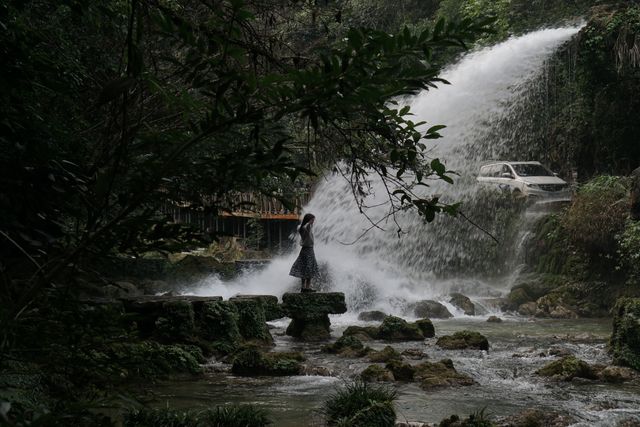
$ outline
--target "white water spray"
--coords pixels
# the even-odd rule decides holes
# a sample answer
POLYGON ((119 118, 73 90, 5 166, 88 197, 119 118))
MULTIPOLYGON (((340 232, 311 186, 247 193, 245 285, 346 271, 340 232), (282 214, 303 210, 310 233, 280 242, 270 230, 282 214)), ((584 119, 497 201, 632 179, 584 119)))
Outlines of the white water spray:
MULTIPOLYGON (((407 303, 421 299, 439 299, 452 291, 461 291, 473 297, 498 296, 494 287, 479 280, 459 279, 439 280, 433 272, 455 260, 456 265, 462 265, 478 255, 470 242, 488 238, 459 219, 441 218, 430 224, 423 224, 416 214, 408 213, 397 217, 400 226, 409 233, 398 238, 397 227, 390 218, 380 224, 386 231, 375 229, 361 236, 372 225, 358 211, 348 184, 340 175, 330 175, 323 179, 305 210, 315 214, 316 255, 320 264, 326 266, 331 290, 345 292, 348 305, 353 311, 369 308, 381 309, 389 313, 401 313, 407 303)), ((469 54, 441 75, 452 84, 417 95, 408 102, 416 119, 428 121, 428 125, 443 124, 448 126, 440 133, 444 136, 430 146, 429 156, 440 158, 447 166, 461 174, 455 186, 436 185, 432 191, 443 193, 449 201, 469 200, 477 190, 474 179, 481 160, 490 160, 498 150, 481 140, 493 123, 508 114, 521 97, 528 84, 542 73, 544 63, 560 45, 579 31, 579 26, 536 31, 469 54)), ((298 280, 287 275, 297 253, 297 249, 292 253, 274 260, 264 269, 256 273, 243 275, 231 283, 224 283, 213 277, 198 285, 192 292, 201 295, 220 295, 228 297, 238 293, 278 295, 297 288, 298 280)), ((388 196, 379 183, 373 182, 373 195, 366 203, 370 206, 380 205, 388 196)), ((388 205, 369 208, 366 213, 375 222, 388 213, 388 205)))

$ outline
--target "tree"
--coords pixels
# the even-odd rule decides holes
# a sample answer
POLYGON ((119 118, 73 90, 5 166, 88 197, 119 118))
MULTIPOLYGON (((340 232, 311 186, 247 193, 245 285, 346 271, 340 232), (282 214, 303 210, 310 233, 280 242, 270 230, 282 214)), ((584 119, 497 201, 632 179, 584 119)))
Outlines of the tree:
POLYGON ((421 132, 422 123, 412 122, 409 107, 400 107, 395 99, 444 83, 431 59, 433 50, 451 46, 462 47, 479 33, 487 31, 488 20, 439 21, 433 29, 414 34, 406 28, 395 35, 369 29, 350 29, 346 38, 317 52, 297 53, 279 30, 298 3, 227 0, 131 0, 91 1, 67 0, 54 3, 10 1, 2 6, 2 54, 12 65, 3 70, 1 142, 2 230, 4 268, 3 299, 3 325, 16 318, 47 288, 75 283, 87 273, 86 262, 106 254, 139 252, 155 248, 166 249, 202 237, 160 214, 159 205, 168 200, 184 201, 212 212, 230 208, 227 197, 235 192, 251 190, 287 200, 281 188, 303 176, 313 176, 313 168, 337 163, 350 180, 357 198, 366 194, 366 177, 375 172, 388 186, 392 210, 413 207, 429 221, 440 211, 453 213, 456 207, 416 196, 412 189, 433 177, 451 182, 450 172, 435 158, 425 163, 425 140, 439 137, 437 125, 421 132), (310 160, 315 153, 318 165, 310 160))

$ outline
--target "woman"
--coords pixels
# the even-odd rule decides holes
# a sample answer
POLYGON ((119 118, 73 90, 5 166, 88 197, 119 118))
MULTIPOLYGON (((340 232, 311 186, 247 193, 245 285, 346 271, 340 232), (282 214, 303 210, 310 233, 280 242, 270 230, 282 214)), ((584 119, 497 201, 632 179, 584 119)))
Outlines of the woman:
POLYGON ((312 230, 312 226, 315 220, 315 216, 308 212, 303 218, 302 223, 298 230, 302 238, 300 243, 302 247, 299 255, 290 270, 290 275, 296 277, 301 278, 302 282, 301 292, 316 292, 311 287, 311 278, 317 276, 318 272, 318 268, 313 248, 314 244, 314 239, 312 230))

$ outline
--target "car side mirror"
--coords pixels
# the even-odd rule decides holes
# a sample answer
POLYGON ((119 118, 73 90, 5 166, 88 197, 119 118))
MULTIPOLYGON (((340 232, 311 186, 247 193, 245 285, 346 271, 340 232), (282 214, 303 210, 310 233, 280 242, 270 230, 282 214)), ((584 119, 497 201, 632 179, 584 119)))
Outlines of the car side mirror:
POLYGON ((510 173, 502 173, 501 177, 502 176, 504 178, 509 178, 513 179, 513 175, 510 173))

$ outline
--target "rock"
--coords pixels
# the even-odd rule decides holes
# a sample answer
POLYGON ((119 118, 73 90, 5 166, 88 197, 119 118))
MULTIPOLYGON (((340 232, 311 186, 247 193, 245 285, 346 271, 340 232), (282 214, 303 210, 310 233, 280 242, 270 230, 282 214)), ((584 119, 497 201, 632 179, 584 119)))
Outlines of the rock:
POLYGON ((371 351, 368 355, 369 360, 372 362, 380 362, 385 363, 389 362, 393 360, 401 360, 401 356, 395 349, 390 346, 386 346, 385 348, 379 351, 371 351))
POLYGON ((502 308, 504 310, 515 310, 522 305, 533 300, 533 298, 527 293, 525 289, 521 288, 513 288, 508 295, 503 303, 502 308))
POLYGON ((394 381, 393 374, 388 370, 378 365, 371 365, 361 372, 360 377, 363 381, 367 382, 382 381, 389 382, 394 381))
POLYGON ((255 347, 247 347, 234 356, 232 367, 232 371, 235 375, 244 376, 279 376, 298 375, 302 370, 302 366, 300 362, 305 360, 304 356, 300 353, 295 352, 269 353, 263 353, 255 347))
POLYGON ((323 366, 309 366, 303 365, 300 374, 308 376, 319 376, 332 377, 336 374, 328 368, 323 366))
POLYGON ((559 305, 551 310, 549 314, 551 318, 558 319, 575 319, 579 317, 573 310, 568 307, 564 305, 559 305))
POLYGON ((405 320, 394 316, 386 316, 378 330, 377 338, 389 341, 410 341, 423 340, 424 337, 419 327, 415 324, 406 322, 405 320))
POLYGON ((496 421, 496 427, 565 427, 574 424, 576 421, 571 416, 565 415, 546 409, 528 408, 518 414, 502 418, 496 421))
POLYGON ((274 342, 267 325, 263 300, 251 298, 237 298, 228 300, 230 303, 236 306, 238 313, 238 327, 241 334, 245 341, 252 342, 263 345, 270 345, 274 342))
POLYGON ((399 360, 392 360, 386 364, 385 368, 392 373, 395 380, 408 382, 413 381, 415 372, 415 368, 409 364, 403 363, 399 360))
POLYGON ((361 357, 372 351, 368 348, 365 348, 360 340, 353 336, 343 336, 334 343, 322 347, 322 351, 327 353, 336 354, 348 357, 361 357))
POLYGON ((536 374, 542 376, 551 377, 565 381, 569 381, 575 378, 596 379, 596 374, 591 366, 574 356, 566 356, 559 360, 554 361, 548 364, 536 371, 536 374))
POLYGON ((135 284, 127 281, 117 281, 103 287, 103 294, 108 297, 118 298, 123 297, 131 297, 136 296, 143 295, 143 290, 138 288, 135 284))
POLYGON ((440 347, 447 350, 468 349, 489 350, 489 344, 487 338, 478 332, 463 330, 465 331, 459 331, 450 336, 444 336, 439 338, 436 343, 440 347))
POLYGON ((538 308, 537 303, 532 301, 533 302, 528 302, 520 305, 517 310, 519 315, 526 316, 534 316, 538 310, 538 308))
POLYGON ((555 347, 550 348, 548 352, 548 355, 552 356, 561 357, 571 356, 573 354, 572 353, 569 349, 555 346, 555 347))
POLYGON ((205 340, 213 343, 213 347, 218 353, 227 354, 232 353, 243 342, 243 338, 240 332, 238 324, 239 315, 236 305, 227 301, 213 300, 204 302, 196 314, 197 323, 200 325, 201 336, 205 340))
POLYGON ((433 324, 430 319, 421 319, 414 322, 415 324, 420 330, 425 338, 431 338, 435 337, 435 329, 433 324))
POLYGON ((637 379, 639 375, 633 369, 626 367, 617 366, 611 365, 613 366, 607 366, 600 370, 597 374, 598 379, 610 383, 620 383, 632 381, 637 379))
POLYGON ((265 314, 266 321, 270 321, 278 319, 285 317, 285 313, 280 306, 277 297, 272 295, 238 295, 229 299, 229 301, 235 302, 233 301, 253 300, 257 301, 261 303, 265 314))
POLYGON ((340 314, 346 312, 347 309, 343 293, 335 292, 331 293, 285 293, 282 298, 283 302, 281 306, 284 313, 292 320, 286 331, 287 335, 293 336, 304 341, 314 341, 328 339, 330 336, 330 322, 328 314, 340 314))
POLYGON ((358 316, 358 320, 365 321, 383 321, 386 316, 387 316, 384 312, 380 311, 367 311, 360 313, 358 316))
POLYGON ((496 316, 493 315, 488 317, 487 322, 492 323, 500 323, 504 321, 500 318, 496 316))
POLYGON ((640 371, 640 298, 621 298, 616 303, 613 309, 613 330, 610 342, 610 351, 613 357, 613 360, 616 365, 627 366, 640 371))
POLYGON ((431 300, 421 300, 411 306, 411 307, 415 316, 419 318, 449 318, 454 317, 445 306, 438 302, 431 300))
POLYGON ((428 355, 420 349, 413 348, 411 349, 407 349, 402 352, 401 355, 407 358, 415 360, 419 360, 423 359, 428 358, 428 355))
POLYGON ((420 384, 423 389, 430 389, 447 386, 465 386, 472 385, 476 383, 472 378, 455 370, 453 363, 450 359, 444 359, 438 362, 423 362, 415 367, 414 377, 420 384))
POLYGON ((362 341, 370 341, 376 339, 378 335, 378 327, 370 326, 365 327, 357 326, 348 326, 343 333, 343 336, 354 336, 362 341))
POLYGON ((475 315, 475 306, 468 297, 460 293, 452 293, 450 296, 451 298, 449 302, 456 307, 464 311, 464 315, 475 315))

